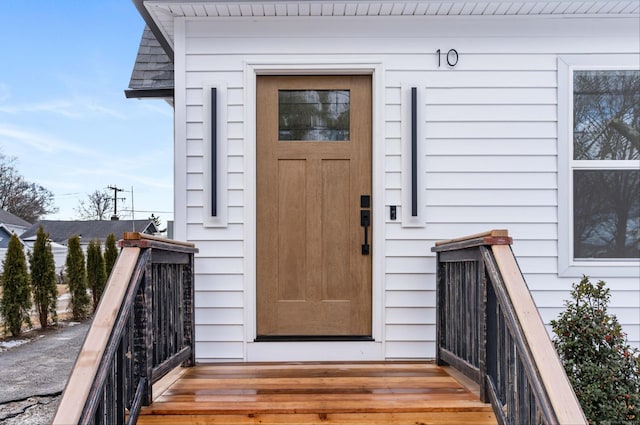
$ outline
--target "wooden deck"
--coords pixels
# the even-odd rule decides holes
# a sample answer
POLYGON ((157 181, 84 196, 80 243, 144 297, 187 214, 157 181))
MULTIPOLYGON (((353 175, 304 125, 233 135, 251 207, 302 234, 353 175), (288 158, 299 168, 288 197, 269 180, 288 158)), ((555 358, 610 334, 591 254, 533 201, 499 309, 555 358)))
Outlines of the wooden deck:
POLYGON ((154 402, 142 410, 138 424, 298 424, 425 424, 497 424, 490 404, 481 403, 476 388, 453 370, 436 366, 432 363, 394 362, 368 363, 281 363, 200 365, 189 369, 177 369, 154 386, 154 402))

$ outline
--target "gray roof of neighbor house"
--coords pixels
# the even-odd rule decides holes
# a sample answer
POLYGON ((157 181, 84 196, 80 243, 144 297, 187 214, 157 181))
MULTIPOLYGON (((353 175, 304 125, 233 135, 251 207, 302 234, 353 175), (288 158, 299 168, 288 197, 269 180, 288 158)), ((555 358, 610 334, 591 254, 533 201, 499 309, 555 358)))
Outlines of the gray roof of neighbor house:
POLYGON ((39 226, 42 225, 46 233, 48 233, 51 241, 65 245, 70 237, 74 235, 81 236, 81 243, 89 243, 91 240, 98 239, 103 242, 110 233, 113 233, 117 239, 122 238, 125 232, 135 232, 151 234, 158 232, 152 220, 102 220, 80 221, 66 221, 42 220, 34 225, 20 236, 24 240, 28 240, 35 237, 39 226))
POLYGON ((124 91, 127 98, 173 98, 174 90, 174 67, 173 62, 148 26, 145 26, 132 73, 128 89, 124 91))
POLYGON ((6 224, 8 225, 21 227, 28 228, 32 226, 32 224, 19 217, 18 217, 11 213, 3 209, 0 209, 0 223, 6 224))

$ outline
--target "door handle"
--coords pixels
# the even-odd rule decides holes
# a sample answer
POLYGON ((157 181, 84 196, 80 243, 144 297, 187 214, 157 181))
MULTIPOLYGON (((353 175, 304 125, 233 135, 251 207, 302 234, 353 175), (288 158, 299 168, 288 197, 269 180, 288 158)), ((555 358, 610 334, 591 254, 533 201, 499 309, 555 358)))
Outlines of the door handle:
POLYGON ((370 225, 371 217, 369 210, 361 210, 360 214, 361 216, 361 225, 364 229, 364 242, 361 247, 362 251, 362 255, 369 255, 370 251, 370 246, 368 238, 368 229, 370 225))

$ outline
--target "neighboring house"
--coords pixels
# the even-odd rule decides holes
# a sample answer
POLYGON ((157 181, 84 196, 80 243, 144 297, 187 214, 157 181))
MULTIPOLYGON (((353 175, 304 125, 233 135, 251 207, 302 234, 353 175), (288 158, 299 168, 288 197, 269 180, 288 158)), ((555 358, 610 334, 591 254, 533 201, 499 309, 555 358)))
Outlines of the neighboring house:
MULTIPOLYGON (((0 224, 0 273, 3 271, 5 255, 6 255, 8 249, 9 241, 14 232, 6 226, 4 224, 0 224)), ((27 249, 23 241, 19 238, 26 255, 27 249)))
POLYGON ((14 233, 19 236, 32 226, 32 224, 13 214, 8 212, 4 209, 0 209, 0 224, 4 226, 8 231, 14 233))
POLYGON ((49 234, 57 272, 63 271, 66 261, 68 239, 75 235, 79 236, 82 250, 86 254, 89 242, 96 239, 100 241, 104 253, 105 241, 109 234, 113 233, 117 240, 122 238, 125 232, 134 232, 154 234, 158 231, 152 220, 99 220, 77 221, 41 220, 33 225, 21 235, 21 239, 30 250, 36 239, 38 228, 42 225, 45 232, 49 234))
POLYGON ((498 228, 507 228, 514 239, 513 249, 545 323, 557 317, 571 287, 584 274, 607 282, 612 291, 611 306, 634 345, 640 343, 640 140, 640 4, 637 0, 451 1, 219 1, 133 0, 147 25, 128 97, 172 97, 175 110, 175 239, 194 242, 200 250, 196 260, 196 354, 198 361, 372 360, 433 358, 435 354, 436 310, 434 242, 498 228), (169 63, 174 74, 173 85, 167 86, 169 63), (142 67, 147 72, 145 85, 140 82, 142 67))
POLYGON ((0 224, 0 249, 5 251, 8 247, 10 238, 14 233, 8 228, 3 224, 0 224))
POLYGON ((62 245, 66 246, 69 238, 75 235, 80 237, 81 246, 85 252, 88 245, 92 240, 99 240, 104 248, 104 243, 109 234, 113 233, 117 239, 121 239, 125 232, 136 232, 150 234, 155 234, 157 230, 152 220, 98 220, 76 221, 42 220, 30 227, 22 236, 22 240, 26 242, 31 242, 35 241, 38 229, 41 225, 45 232, 49 234, 50 241, 62 245))
POLYGON ((3 268, 4 257, 5 257, 11 235, 15 234, 18 236, 22 235, 25 231, 31 227, 31 224, 26 221, 3 209, 0 209, 0 273, 3 268))

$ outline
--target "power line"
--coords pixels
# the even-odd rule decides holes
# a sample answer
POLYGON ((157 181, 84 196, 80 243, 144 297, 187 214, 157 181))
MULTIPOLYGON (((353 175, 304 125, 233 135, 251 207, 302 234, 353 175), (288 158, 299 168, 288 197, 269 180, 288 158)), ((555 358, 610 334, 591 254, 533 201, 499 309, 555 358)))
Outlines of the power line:
MULTIPOLYGON (((172 211, 168 211, 148 210, 140 210, 136 209, 135 212, 146 213, 150 213, 167 214, 171 214, 174 212, 172 211)), ((130 209, 124 208, 119 211, 123 212, 134 212, 130 209)))

